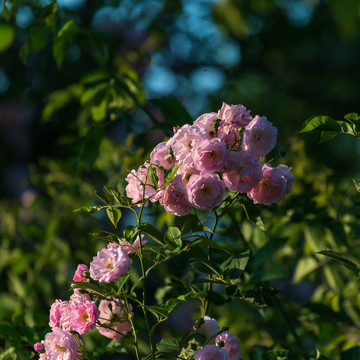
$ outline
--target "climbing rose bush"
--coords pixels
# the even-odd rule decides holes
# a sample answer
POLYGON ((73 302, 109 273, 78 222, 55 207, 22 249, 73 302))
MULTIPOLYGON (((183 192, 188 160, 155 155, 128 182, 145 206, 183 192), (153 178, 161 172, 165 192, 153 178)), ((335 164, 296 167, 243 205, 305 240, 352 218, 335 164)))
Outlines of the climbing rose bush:
MULTIPOLYGON (((127 208, 133 212, 137 220, 137 226, 127 226, 122 235, 106 232, 95 235, 106 243, 89 264, 79 264, 73 276, 72 293, 68 300, 56 299, 50 307, 49 324, 51 330, 42 341, 35 344, 34 349, 39 355, 39 359, 54 359, 67 360, 91 358, 80 337, 92 330, 111 340, 120 341, 126 337, 127 347, 132 346, 131 355, 140 360, 141 356, 138 344, 138 332, 133 320, 137 315, 136 307, 142 311, 141 328, 143 332, 146 325, 151 353, 146 359, 154 360, 165 353, 177 358, 193 360, 240 360, 242 356, 238 337, 227 328, 221 328, 216 319, 209 316, 210 296, 212 292, 212 273, 220 270, 206 271, 211 263, 211 248, 218 221, 233 204, 247 196, 255 204, 272 204, 279 201, 292 190, 294 179, 288 166, 281 164, 274 167, 263 159, 276 145, 277 129, 263 116, 252 117, 251 112, 242 105, 230 105, 223 103, 220 111, 203 114, 191 124, 175 127, 173 137, 157 145, 150 154, 150 159, 127 175, 126 197, 113 188, 106 189, 117 202, 112 205, 104 195, 99 196, 106 206, 90 207, 90 211, 105 209, 109 218, 116 228, 121 215, 119 208, 127 208), (198 241, 204 241, 204 246, 208 251, 207 264, 202 261, 194 268, 207 274, 206 292, 192 285, 190 292, 152 307, 147 302, 146 283, 149 273, 159 264, 189 251, 194 245, 201 245, 198 241), (173 338, 169 348, 162 344, 155 346, 153 333, 157 325, 165 320, 176 305, 187 300, 190 295, 201 301, 201 316, 196 319, 181 342, 173 338), (165 235, 142 219, 144 207, 149 206, 150 202, 160 204, 166 212, 177 217, 190 216, 189 229, 185 226, 169 227, 165 235), (205 219, 211 215, 215 217, 212 230, 203 225, 203 220, 198 216, 197 209, 206 212, 205 219), (141 269, 139 280, 131 280, 133 265, 141 269), (225 201, 227 194, 232 195, 225 201), (183 235, 191 230, 192 234, 183 235)), ((234 288, 228 267, 216 281, 234 288)))

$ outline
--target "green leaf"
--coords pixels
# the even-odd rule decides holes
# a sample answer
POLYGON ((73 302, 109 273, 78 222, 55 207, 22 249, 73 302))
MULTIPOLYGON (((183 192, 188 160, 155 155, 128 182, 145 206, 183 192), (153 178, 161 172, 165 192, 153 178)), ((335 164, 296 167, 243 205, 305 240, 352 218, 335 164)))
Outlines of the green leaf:
POLYGON ((160 342, 156 344, 157 350, 166 353, 171 353, 176 352, 177 354, 180 350, 180 344, 178 339, 174 338, 163 338, 160 342))
POLYGON ((116 228, 119 221, 121 217, 121 212, 119 209, 112 207, 108 207, 106 210, 107 215, 110 220, 114 226, 116 228))
POLYGON ((74 210, 74 212, 89 213, 94 213, 100 211, 103 207, 99 205, 94 205, 96 206, 83 206, 79 208, 74 210))
POLYGON ((0 338, 2 338, 9 339, 10 341, 15 343, 19 341, 19 338, 18 333, 15 327, 10 323, 6 321, 0 321, 0 338))
POLYGON ((53 51, 53 55, 57 65, 59 69, 63 62, 74 39, 78 29, 77 23, 73 20, 69 20, 60 30, 54 40, 53 51))
POLYGON ((107 113, 108 103, 108 97, 106 96, 104 96, 98 104, 91 107, 91 111, 92 117, 95 122, 97 122, 101 121, 105 119, 107 113))
POLYGON ((158 187, 158 183, 159 179, 157 174, 156 167, 154 165, 150 164, 148 169, 147 171, 148 177, 153 185, 155 186, 155 189, 159 188, 158 187))
MULTIPOLYGON (((193 120, 192 118, 184 107, 177 99, 169 97, 163 97, 160 99, 155 99, 150 102, 160 109, 165 119, 167 124, 166 128, 174 126, 182 126, 186 124, 192 124, 193 120)), ((165 127, 160 122, 154 127, 165 127)))
POLYGON ((189 244, 192 246, 204 246, 216 249, 218 249, 228 254, 230 254, 229 251, 228 251, 214 241, 208 238, 204 237, 201 237, 194 240, 194 241, 189 244))
POLYGON ((251 268, 253 271, 255 270, 261 265, 273 254, 281 248, 284 247, 287 241, 287 238, 279 238, 277 239, 273 239, 269 241, 262 247, 255 254, 251 264, 251 268))
POLYGON ((96 82, 107 80, 111 77, 110 76, 108 72, 103 70, 95 70, 93 71, 92 71, 83 76, 80 81, 83 84, 87 84, 91 83, 96 82))
POLYGON ((168 312, 165 306, 166 305, 156 305, 154 306, 146 306, 146 309, 150 311, 156 317, 158 321, 162 320, 168 316, 168 312))
POLYGON ((32 28, 30 33, 29 40, 31 48, 34 52, 38 52, 42 50, 46 45, 48 40, 48 36, 46 30, 40 27, 34 27, 36 28, 32 28))
POLYGON ((248 220, 258 226, 261 230, 265 232, 266 231, 262 220, 260 214, 260 212, 257 206, 249 200, 247 199, 246 199, 241 202, 241 205, 243 209, 248 220), (245 202, 247 203, 245 205, 244 201, 245 202))
POLYGON ((271 360, 286 360, 288 359, 289 351, 285 349, 279 349, 277 350, 271 350, 267 352, 267 354, 271 360))
POLYGON ((230 282, 234 285, 238 285, 241 281, 241 277, 245 269, 249 259, 250 255, 250 249, 248 249, 241 254, 233 259, 232 260, 229 267, 229 274, 230 282))
POLYGON ((197 217, 196 216, 192 214, 187 214, 189 215, 179 217, 175 217, 174 221, 174 225, 181 230, 182 234, 185 234, 190 231, 195 229, 199 225, 199 221, 197 217))
POLYGON ((110 203, 106 197, 105 196, 105 195, 97 191, 95 191, 95 195, 103 202, 108 205, 110 205, 110 203))
POLYGON ((208 261, 204 262, 206 261, 197 260, 192 262, 191 265, 193 267, 201 272, 208 274, 211 274, 220 276, 221 270, 213 263, 208 261))
POLYGON ((166 246, 166 242, 164 242, 163 237, 163 235, 154 227, 151 224, 147 223, 142 223, 140 227, 142 232, 158 243, 165 247, 166 246))
POLYGON ((13 42, 15 38, 15 31, 14 27, 9 24, 0 24, 0 53, 6 50, 10 47, 13 42))
POLYGON ((315 116, 308 119, 304 122, 300 131, 298 132, 301 133, 310 132, 316 130, 316 131, 320 130, 321 131, 331 131, 340 132, 341 128, 337 121, 328 116, 320 115, 319 116, 315 116))
POLYGON ((165 302, 165 306, 169 313, 176 307, 179 303, 186 302, 186 297, 192 293, 188 293, 188 294, 178 296, 177 298, 173 298, 169 299, 165 302))
POLYGON ((350 125, 348 122, 342 121, 337 121, 341 128, 341 133, 348 134, 354 136, 356 135, 356 128, 355 124, 351 123, 350 125))
POLYGON ((81 104, 83 105, 94 98, 97 94, 104 90, 108 87, 108 84, 106 83, 101 83, 96 86, 90 88, 85 91, 82 95, 80 99, 81 104))
POLYGON ((360 125, 360 116, 356 113, 349 113, 344 116, 345 119, 352 122, 353 123, 357 125, 360 125))
POLYGON ((303 280, 304 276, 305 277, 317 269, 321 264, 312 256, 302 256, 297 262, 292 281, 294 283, 298 283, 303 280))
POLYGON ((174 178, 177 173, 178 170, 182 163, 181 163, 169 169, 165 172, 164 180, 164 184, 167 184, 173 181, 174 178))
POLYGON ((329 141, 336 137, 339 133, 340 132, 328 131, 322 131, 321 134, 320 138, 320 142, 318 143, 323 143, 327 141, 329 141))
POLYGON ((344 264, 345 265, 357 275, 359 275, 360 271, 360 261, 357 259, 342 253, 335 251, 327 249, 328 250, 323 250, 319 252, 318 253, 329 257, 335 260, 344 264))
POLYGON ((181 248, 182 244, 181 235, 181 231, 176 227, 169 227, 164 237, 165 242, 169 244, 170 246, 170 247, 174 248, 178 247, 181 248))
POLYGON ((126 207, 130 207, 132 204, 131 199, 130 199, 125 196, 121 195, 121 193, 115 188, 111 186, 104 186, 105 190, 111 195, 112 195, 116 202, 120 205, 126 207))
POLYGON ((360 191, 360 181, 356 181, 354 178, 353 180, 355 188, 359 193, 360 191))

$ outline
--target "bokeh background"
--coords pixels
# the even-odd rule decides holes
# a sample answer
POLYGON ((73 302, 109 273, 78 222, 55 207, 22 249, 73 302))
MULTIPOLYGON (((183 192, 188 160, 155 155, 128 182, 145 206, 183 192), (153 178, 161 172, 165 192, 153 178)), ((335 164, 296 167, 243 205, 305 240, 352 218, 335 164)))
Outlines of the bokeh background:
MULTIPOLYGON (((360 303, 356 278, 345 268, 314 253, 328 247, 354 255, 359 254, 360 237, 358 197, 351 181, 360 177, 360 141, 343 135, 328 143, 318 144, 318 135, 297 135, 302 123, 310 116, 321 114, 341 120, 346 113, 359 112, 360 5, 358 0, 96 0, 0 0, 0 322, 0 359, 31 358, 31 341, 41 338, 47 331, 49 305, 56 299, 67 299, 69 285, 78 263, 89 263, 103 243, 88 234, 102 230, 114 230, 103 214, 85 215, 72 212, 77 208, 98 203, 93 192, 111 184, 123 192, 126 174, 145 160, 154 146, 172 133, 172 127, 192 121, 204 112, 217 111, 223 102, 244 105, 254 114, 265 115, 279 130, 277 153, 282 156, 281 161, 292 167, 296 181, 293 195, 279 205, 262 211, 268 236, 244 220, 239 210, 234 211, 234 217, 250 248, 255 252, 273 238, 283 237, 288 240, 281 249, 264 260, 262 275, 248 282, 253 285, 268 281, 281 291, 288 316, 279 320, 285 309, 270 308, 264 303, 258 309, 240 301, 226 302, 217 314, 223 326, 230 326, 240 337, 245 359, 262 359, 263 349, 281 346, 296 354, 315 354, 317 348, 330 359, 340 359, 340 352, 359 343, 360 303)), ((172 218, 155 209, 148 212, 159 227, 172 223, 172 218)), ((168 335, 188 309, 183 309, 161 330, 163 335, 168 335)), ((223 237, 233 234, 234 223, 228 219, 222 226, 223 237)), ((153 288, 164 286, 165 267, 154 281, 153 288)), ((118 232, 133 221, 125 211, 118 232)), ((152 302, 161 301, 166 295, 164 288, 162 293, 154 293, 152 302)), ((189 313, 182 331, 186 331, 194 316, 189 313)))

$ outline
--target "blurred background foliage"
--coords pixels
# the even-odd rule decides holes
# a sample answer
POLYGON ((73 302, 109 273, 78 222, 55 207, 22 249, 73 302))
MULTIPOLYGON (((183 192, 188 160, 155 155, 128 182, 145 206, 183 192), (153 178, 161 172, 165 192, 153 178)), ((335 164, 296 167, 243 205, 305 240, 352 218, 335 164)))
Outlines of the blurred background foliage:
MULTIPOLYGON (((223 102, 245 105, 254 114, 265 115, 280 130, 276 153, 286 157, 280 159, 292 168, 296 180, 293 193, 278 205, 261 208, 263 229, 247 220, 241 207, 237 206, 221 223, 221 234, 217 240, 230 248, 249 248, 257 260, 249 262, 238 290, 249 295, 247 301, 237 295, 225 294, 221 288, 210 313, 240 337, 244 359, 268 359, 265 349, 286 348, 294 359, 317 357, 316 349, 330 359, 357 359, 359 349, 360 303, 357 277, 343 266, 315 253, 328 248, 360 257, 359 196, 351 180, 359 177, 359 142, 343 136, 319 146, 316 135, 295 135, 307 117, 323 113, 339 120, 348 112, 359 112, 360 5, 357 0, 152 0, 141 1, 121 0, 0 0, 0 208, 0 345, 1 359, 30 359, 32 344, 47 332, 49 306, 56 299, 68 299, 68 284, 78 263, 89 263, 103 243, 88 234, 112 228, 102 213, 87 216, 72 212, 76 208, 97 203, 93 192, 108 184, 124 191, 126 174, 145 160, 154 146, 172 133, 172 127, 190 122, 204 112, 217 111, 223 102)), ((180 335, 188 330, 197 313, 195 301, 192 314, 181 305, 160 330, 158 336, 180 335)), ((161 286, 151 299, 154 304, 165 299, 168 291, 177 291, 169 285, 168 269, 165 265, 154 276, 153 287, 161 286)), ((155 206, 147 212, 160 228, 172 224, 174 218, 155 206)), ((118 233, 133 220, 125 212, 118 227, 118 233)), ((103 350, 109 345, 104 339, 101 346, 103 350)))

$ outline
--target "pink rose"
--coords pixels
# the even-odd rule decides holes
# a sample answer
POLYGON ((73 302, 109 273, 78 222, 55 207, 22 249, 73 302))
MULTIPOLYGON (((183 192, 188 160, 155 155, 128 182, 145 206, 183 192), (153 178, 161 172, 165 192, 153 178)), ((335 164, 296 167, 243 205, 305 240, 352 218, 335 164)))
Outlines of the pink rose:
POLYGON ((49 325, 51 328, 58 327, 59 327, 60 323, 60 316, 61 318, 60 310, 60 306, 62 302, 62 301, 57 299, 51 306, 50 310, 49 325))
POLYGON ((95 256, 90 264, 90 277, 95 280, 102 282, 108 283, 117 281, 118 278, 126 274, 132 262, 126 251, 119 246, 109 243, 107 248, 104 248, 97 253, 97 256, 95 256))
POLYGON ((46 354, 49 360, 75 360, 77 356, 77 351, 78 345, 76 341, 70 333, 60 328, 56 327, 50 333, 46 334, 45 339, 43 342, 45 348, 46 354))
POLYGON ((212 113, 206 113, 202 115, 194 121, 194 125, 198 126, 203 129, 207 130, 209 135, 212 139, 216 137, 216 133, 215 129, 213 125, 215 121, 218 117, 218 114, 214 112, 210 112, 212 113))
POLYGON ((229 159, 230 167, 223 173, 223 180, 226 186, 230 191, 235 192, 249 192, 260 180, 262 176, 262 164, 259 159, 254 156, 251 152, 243 151, 238 152, 230 152, 230 161, 229 159))
POLYGON ((175 159, 176 157, 177 162, 187 162, 187 160, 191 155, 192 150, 195 144, 205 138, 209 138, 208 132, 204 129, 200 128, 199 126, 186 124, 179 130, 174 135, 171 140, 170 145, 174 153, 175 159))
POLYGON ((223 181, 219 178, 217 174, 203 174, 199 175, 192 175, 187 185, 187 189, 188 197, 189 201, 197 208, 204 210, 212 209, 217 206, 220 205, 225 195, 225 186, 223 181))
MULTIPOLYGON (((119 339, 128 332, 132 331, 131 325, 128 319, 128 313, 125 305, 123 300, 115 299, 114 297, 114 301, 102 300, 100 303, 99 308, 100 314, 99 319, 99 323, 103 325, 107 325, 109 327, 103 327, 97 324, 96 326, 99 331, 101 335, 113 339, 119 339)), ((133 306, 129 305, 131 312, 133 306)))
POLYGON ((85 274, 87 271, 88 273, 88 266, 84 264, 79 264, 75 272, 73 279, 75 281, 89 281, 89 279, 86 279, 85 274))
MULTIPOLYGON (((138 171, 132 170, 125 180, 129 183, 126 187, 126 191, 127 197, 132 199, 133 203, 137 203, 142 200, 144 194, 146 199, 149 199, 153 202, 157 202, 160 196, 155 188, 154 188, 148 173, 149 163, 145 163, 145 164, 139 167, 138 171), (145 191, 144 193, 144 186, 146 180, 145 191)), ((158 182, 157 186, 160 187, 164 182, 164 173, 157 168, 156 169, 156 173, 158 177, 158 182)), ((141 206, 141 203, 136 205, 141 206)))
POLYGON ((242 149, 250 151, 256 155, 260 157, 264 156, 270 152, 274 148, 276 143, 277 129, 267 120, 265 116, 261 117, 257 115, 255 117, 249 124, 245 129, 243 136, 242 149))
POLYGON ((229 152, 225 144, 218 138, 209 139, 205 139, 195 144, 194 148, 192 152, 192 157, 195 167, 202 172, 222 172, 227 168, 229 159, 229 152))
POLYGON ((46 354, 47 353, 41 353, 39 356, 39 360, 49 360, 49 359, 46 354))
POLYGON ((151 153, 150 156, 150 162, 157 165, 162 166, 166 169, 170 169, 173 165, 173 159, 169 152, 170 146, 170 141, 166 142, 162 142, 157 145, 151 153))
POLYGON ((254 204, 259 203, 267 205, 278 202, 285 196, 287 187, 287 181, 283 173, 283 169, 273 168, 267 163, 263 164, 262 171, 262 177, 258 184, 249 192, 247 194, 248 197, 253 200, 254 204))
POLYGON ((86 334, 89 329, 93 329, 99 316, 99 311, 94 302, 89 301, 85 301, 77 304, 73 307, 71 314, 71 325, 73 330, 78 332, 81 335, 86 334))
POLYGON ((194 325, 193 329, 198 332, 202 335, 207 339, 210 339, 214 337, 220 330, 220 328, 216 320, 206 315, 202 317, 202 318, 198 323, 194 325))
POLYGON ((40 353, 43 352, 44 352, 45 348, 44 350, 44 345, 42 343, 38 342, 34 344, 34 349, 35 351, 40 353))
POLYGON ((283 164, 281 164, 276 167, 276 168, 281 174, 285 179, 286 181, 285 195, 286 195, 291 192, 292 192, 292 187, 294 180, 294 178, 292 174, 291 173, 291 168, 283 164))
POLYGON ((226 350, 218 348, 216 345, 206 345, 200 350, 195 351, 194 355, 194 359, 197 360, 230 360, 229 356, 226 350))
POLYGON ((221 121, 218 131, 218 137, 231 148, 235 149, 239 149, 240 133, 241 129, 247 126, 252 119, 249 111, 242 105, 230 105, 223 103, 221 108, 218 113, 218 116, 221 121))
POLYGON ((90 301, 90 295, 86 292, 82 293, 78 290, 80 289, 74 289, 74 291, 72 295, 70 297, 70 303, 71 301, 72 305, 75 305, 82 302, 86 301, 90 301))
POLYGON ((195 174, 200 174, 200 172, 199 170, 195 168, 195 166, 193 162, 188 162, 190 163, 183 163, 179 168, 177 172, 178 175, 181 175, 183 184, 186 186, 187 185, 189 181, 191 176, 195 174))
POLYGON ((229 356, 230 360, 240 360, 242 356, 241 351, 239 344, 239 340, 235 334, 231 333, 228 332, 230 331, 225 331, 217 336, 215 340, 216 345, 219 346, 218 344, 219 342, 223 342, 224 344, 222 348, 226 350, 229 356))
MULTIPOLYGON (((140 250, 140 236, 138 236, 132 245, 123 238, 119 239, 119 243, 123 250, 126 251, 128 255, 129 255, 140 250)), ((141 235, 141 244, 143 245, 147 243, 147 241, 145 240, 143 240, 144 235, 141 235)))
POLYGON ((185 188, 182 182, 181 175, 176 175, 173 180, 171 184, 166 187, 163 191, 161 199, 160 198, 160 203, 165 209, 169 213, 178 216, 184 216, 190 213, 193 208, 192 204, 189 201, 187 197, 187 193, 185 188))

